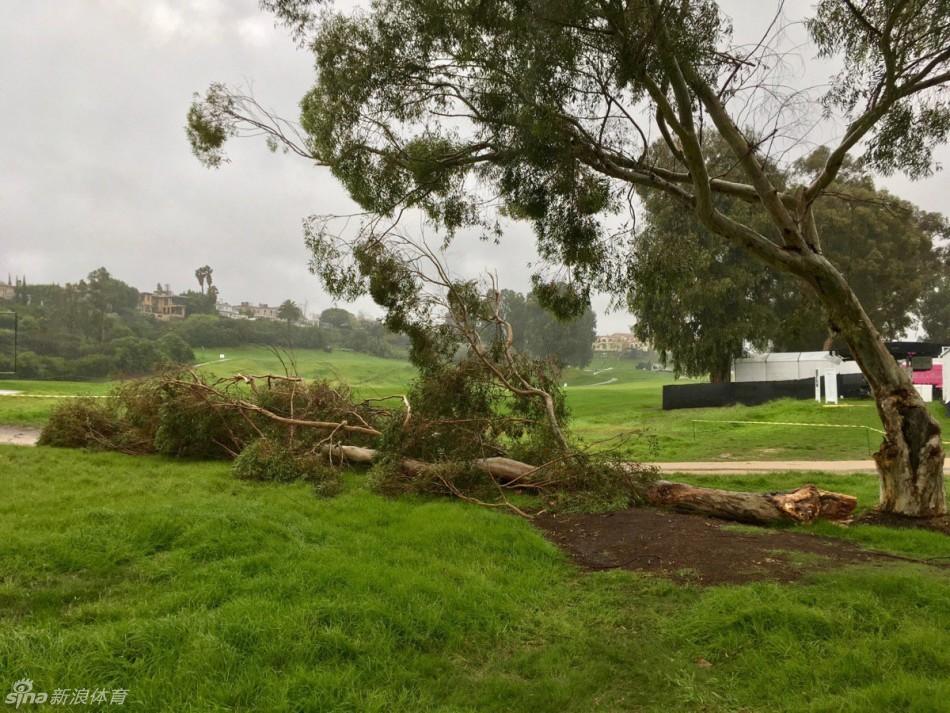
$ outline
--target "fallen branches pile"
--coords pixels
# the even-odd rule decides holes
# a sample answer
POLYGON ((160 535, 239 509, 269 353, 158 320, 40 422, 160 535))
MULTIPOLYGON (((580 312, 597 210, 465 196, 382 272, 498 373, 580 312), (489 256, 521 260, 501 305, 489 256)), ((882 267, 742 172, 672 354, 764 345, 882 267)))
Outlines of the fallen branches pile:
POLYGON ((790 492, 765 494, 733 492, 655 480, 654 471, 575 448, 557 449, 565 433, 547 431, 546 408, 540 419, 528 409, 510 409, 502 416, 500 394, 491 383, 468 378, 471 365, 464 362, 419 380, 408 394, 358 402, 347 387, 277 375, 240 375, 209 381, 191 370, 120 385, 106 401, 68 401, 55 412, 42 435, 43 444, 194 457, 233 458, 235 475, 243 479, 311 482, 321 495, 333 495, 341 488, 341 466, 369 466, 375 488, 386 495, 415 494, 446 495, 488 507, 506 508, 523 516, 540 509, 610 510, 642 503, 755 524, 849 519, 856 506, 855 498, 806 486, 790 492), (512 452, 554 455, 537 465, 511 457, 512 452), (527 504, 516 496, 532 496, 527 504), (470 416, 461 418, 459 406, 470 416), (390 401, 396 408, 380 407, 390 401))

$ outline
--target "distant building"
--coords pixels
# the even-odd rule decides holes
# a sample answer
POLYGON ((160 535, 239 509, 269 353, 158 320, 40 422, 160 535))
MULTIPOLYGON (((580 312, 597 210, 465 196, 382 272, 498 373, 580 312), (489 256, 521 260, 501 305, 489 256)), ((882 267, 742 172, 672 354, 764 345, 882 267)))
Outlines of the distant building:
POLYGON ((647 347, 631 333, 615 333, 608 335, 598 335, 595 339, 593 346, 594 351, 600 353, 621 353, 633 350, 647 350, 647 347))
MULTIPOLYGON (((217 313, 221 318, 235 319, 270 320, 274 321, 282 319, 278 316, 279 308, 263 303, 253 304, 247 301, 243 301, 237 305, 219 301, 215 304, 217 313)), ((300 319, 297 323, 319 326, 319 315, 313 315, 300 319)))
POLYGON ((264 303, 253 305, 246 301, 242 301, 237 308, 239 314, 252 319, 275 320, 279 320, 278 313, 278 307, 272 307, 264 303))
POLYGON ((246 319, 247 317, 241 313, 237 307, 228 303, 218 301, 215 305, 216 310, 218 315, 223 318, 236 319, 246 319))
POLYGON ((175 297, 167 284, 165 288, 154 292, 140 292, 138 310, 151 315, 160 320, 165 321, 186 318, 186 309, 185 305, 177 302, 175 297))
POLYGON ((12 284, 10 277, 8 275, 8 282, 4 284, 5 283, 0 282, 0 300, 13 300, 16 295, 16 286, 12 284))

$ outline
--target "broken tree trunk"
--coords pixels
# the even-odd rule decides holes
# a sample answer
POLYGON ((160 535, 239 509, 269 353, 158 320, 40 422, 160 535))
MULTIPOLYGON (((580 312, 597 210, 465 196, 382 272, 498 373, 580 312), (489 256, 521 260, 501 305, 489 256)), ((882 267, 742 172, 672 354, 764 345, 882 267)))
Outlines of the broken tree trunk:
POLYGON ((822 490, 813 485, 806 485, 791 491, 778 493, 756 493, 719 490, 666 481, 658 481, 649 490, 646 497, 651 504, 670 508, 682 512, 701 514, 741 522, 756 524, 770 524, 784 522, 808 523, 817 519, 848 520, 857 506, 857 499, 852 496, 822 490))
MULTIPOLYGON (((819 519, 849 520, 857 505, 857 499, 849 495, 822 490, 813 485, 807 485, 785 493, 760 493, 725 491, 666 481, 658 481, 646 492, 646 499, 650 504, 683 512, 696 513, 741 522, 756 524, 772 524, 782 522, 806 523, 819 519)), ((473 461, 474 466, 492 475, 499 483, 507 484, 523 480, 525 487, 531 487, 530 476, 539 469, 529 464, 503 457, 490 457, 473 461)), ((377 460, 379 454, 375 449, 345 445, 325 446, 321 450, 331 461, 364 464, 371 464, 377 460)), ((407 474, 415 474, 431 465, 422 461, 406 458, 400 463, 407 474)))
MULTIPOLYGON (((505 484, 528 476, 538 470, 535 466, 504 457, 490 457, 473 460, 472 464, 477 468, 489 474, 499 482, 505 484)), ((361 464, 373 464, 377 459, 379 454, 377 450, 370 448, 345 445, 337 445, 333 446, 325 445, 320 450, 333 462, 345 462, 361 464)), ((404 458, 401 462, 402 469, 409 475, 416 474, 431 464, 411 458, 404 458)))

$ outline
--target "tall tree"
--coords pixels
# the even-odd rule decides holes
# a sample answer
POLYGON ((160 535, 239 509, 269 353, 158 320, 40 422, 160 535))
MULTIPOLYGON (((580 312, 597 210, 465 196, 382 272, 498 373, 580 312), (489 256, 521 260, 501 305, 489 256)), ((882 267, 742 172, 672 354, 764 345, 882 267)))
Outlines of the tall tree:
POLYGON ((321 312, 320 319, 320 325, 325 326, 334 327, 342 329, 351 329, 355 323, 356 318, 352 313, 342 308, 327 308, 321 312))
MULTIPOLYGON (((647 221, 635 240, 628 305, 637 316, 636 334, 654 345, 677 371, 697 376, 709 373, 713 382, 728 380, 732 361, 749 346, 786 351, 812 351, 843 346, 818 299, 788 278, 765 269, 747 253, 705 229, 700 222, 680 209, 678 202, 661 193, 647 192, 643 196, 647 221)), ((824 255, 845 275, 884 339, 896 339, 911 326, 912 315, 935 263, 934 243, 947 222, 939 215, 928 214, 874 186, 873 178, 852 161, 846 161, 837 184, 848 193, 823 196, 815 205, 815 221, 820 232, 828 238, 823 242, 824 255)), ((755 207, 729 196, 715 197, 720 211, 766 231, 767 216, 755 207)), ((795 164, 795 175, 809 177, 826 162, 828 150, 821 148, 795 164)), ((708 160, 722 175, 729 176, 726 147, 711 139, 706 148, 717 153, 708 160)))
MULTIPOLYGON (((713 383, 730 381, 733 359, 744 355, 747 345, 765 349, 775 335, 780 318, 775 312, 773 302, 779 280, 774 272, 765 269, 744 250, 710 231, 690 213, 683 211, 680 202, 664 193, 640 189, 646 219, 631 252, 627 306, 638 318, 633 330, 637 337, 654 347, 664 362, 671 363, 676 372, 694 376, 709 375, 713 383)), ((761 231, 768 231, 768 217, 761 207, 728 195, 715 195, 717 209, 761 231)), ((727 143, 712 136, 704 148, 708 163, 720 175, 731 179, 735 171, 727 143)), ((655 155, 671 170, 676 160, 662 143, 655 146, 655 155)))
POLYGON ((919 306, 920 325, 923 329, 929 341, 936 342, 950 347, 950 248, 943 247, 939 250, 934 266, 933 276, 922 296, 919 306))
MULTIPOLYGON (((551 357, 557 359, 561 364, 582 367, 590 363, 593 356, 593 342, 596 335, 596 314, 588 307, 582 314, 570 319, 559 319, 550 311, 542 307, 536 295, 530 292, 527 297, 518 292, 506 289, 500 291, 500 314, 511 325, 513 332, 512 346, 514 350, 540 359, 551 357)), ((490 340, 491 335, 485 335, 486 340, 490 340)))
POLYGON ((390 235, 391 218, 415 207, 450 235, 464 226, 482 226, 489 235, 502 233, 485 206, 500 204, 506 216, 533 221, 542 258, 565 267, 581 298, 593 287, 624 292, 613 268, 624 260, 608 216, 626 206, 631 188, 639 187, 672 195, 709 230, 810 290, 858 361, 875 396, 886 436, 875 456, 881 478, 881 509, 914 517, 946 513, 940 428, 895 360, 845 277, 825 255, 815 218, 815 202, 833 190, 846 157, 860 147, 870 168, 922 177, 933 168, 932 148, 950 137, 950 23, 946 0, 819 0, 806 26, 820 56, 840 58, 844 69, 831 82, 822 110, 846 123, 845 133, 812 179, 783 188, 769 170, 771 149, 788 145, 777 138, 795 130, 795 94, 783 97, 769 40, 775 22, 752 48, 732 42, 731 25, 713 0, 602 0, 595 2, 548 0, 514 6, 500 0, 389 0, 349 14, 318 10, 319 0, 264 0, 316 55, 317 83, 302 101, 302 137, 239 93, 217 84, 189 112, 189 134, 194 150, 209 165, 221 165, 225 139, 252 130, 317 164, 328 166, 366 212, 379 217, 346 242, 322 223, 311 222, 312 265, 333 293, 351 296, 368 292, 386 304, 400 287, 371 290, 366 274, 380 267, 373 247, 390 235), (728 145, 742 180, 725 180, 711 170, 702 150, 708 127, 714 127, 728 145), (721 211, 714 198, 723 193, 761 206, 770 220, 766 233, 721 211), (649 136, 661 136, 677 163, 672 170, 658 165, 648 145, 649 136), (745 126, 754 117, 767 117, 757 126, 745 126))
POLYGON ((204 294, 206 283, 209 288, 212 286, 212 276, 213 270, 210 266, 206 265, 200 267, 195 270, 195 275, 198 280, 201 294, 204 294))
POLYGON ((105 342, 107 317, 110 313, 128 314, 135 310, 138 303, 138 291, 120 280, 113 278, 106 268, 102 267, 89 273, 86 281, 80 281, 80 289, 85 295, 92 309, 92 313, 95 324, 95 332, 100 343, 105 342))
POLYGON ((277 316, 289 325, 294 322, 300 321, 303 317, 303 313, 299 306, 294 301, 287 299, 278 307, 277 316))

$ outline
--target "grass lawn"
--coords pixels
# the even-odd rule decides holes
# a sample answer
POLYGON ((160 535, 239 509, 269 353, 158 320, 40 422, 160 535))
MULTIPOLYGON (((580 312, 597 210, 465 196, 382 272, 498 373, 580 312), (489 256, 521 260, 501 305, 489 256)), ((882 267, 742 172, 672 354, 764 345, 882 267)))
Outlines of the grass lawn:
MULTIPOLYGON (((945 711, 950 695, 950 578, 935 569, 904 563, 839 569, 790 585, 762 583, 701 589, 627 571, 581 573, 525 520, 460 503, 440 500, 382 499, 365 490, 360 474, 350 474, 342 497, 319 500, 304 486, 253 485, 232 480, 227 465, 38 448, 0 447, 0 632, 0 686, 31 677, 35 692, 66 688, 129 689, 127 706, 140 711, 666 711, 945 711)), ((945 539, 933 534, 911 544, 879 528, 854 528, 877 538, 876 545, 925 556, 949 555, 945 539)), ((842 491, 853 483, 834 478, 842 491)))
POLYGON ((83 382, 65 381, 13 380, 0 380, 0 390, 19 391, 24 395, 0 395, 0 424, 7 424, 33 426, 42 426, 59 400, 49 397, 55 395, 102 395, 107 393, 115 382, 99 381, 87 381, 83 382))
MULTIPOLYGON (((628 361, 600 357, 586 370, 568 370, 565 375, 567 394, 576 432, 590 443, 616 437, 605 445, 615 446, 628 458, 646 461, 782 460, 865 459, 879 446, 880 436, 860 428, 833 428, 768 425, 768 422, 798 422, 812 424, 846 424, 880 429, 881 425, 873 401, 844 400, 837 406, 827 406, 811 401, 785 399, 754 407, 738 406, 721 408, 662 410, 662 385, 675 383, 671 374, 639 371, 628 361), (763 424, 726 424, 730 421, 757 421, 763 424), (594 385, 615 378, 614 383, 594 385)), ((947 433, 950 423, 938 402, 931 409, 947 433)))
MULTIPOLYGON (((404 393, 407 384, 416 374, 415 368, 405 360, 395 359, 386 359, 351 351, 296 350, 293 354, 299 376, 308 379, 323 379, 346 382, 362 396, 369 398, 404 393)), ((202 371, 219 375, 238 373, 252 374, 275 373, 281 374, 285 372, 280 361, 269 349, 262 347, 241 347, 237 348, 208 350, 196 349, 195 355, 202 371), (225 360, 218 359, 223 352, 225 360)))
MULTIPOLYGON (((662 385, 675 383, 671 374, 640 371, 629 361, 598 357, 587 370, 570 369, 565 372, 566 392, 575 430, 584 441, 617 448, 622 457, 641 461, 865 459, 879 446, 879 435, 861 428, 831 428, 772 425, 776 422, 864 426, 880 429, 879 419, 872 401, 845 401, 837 406, 827 406, 810 401, 782 400, 758 406, 662 411, 662 385), (755 421, 751 424, 729 424, 724 421, 755 421)), ((343 351, 299 350, 295 355, 300 376, 346 381, 363 397, 376 397, 402 393, 416 372, 408 362, 343 351)), ((232 349, 195 350, 201 371, 217 374, 283 372, 279 360, 265 347, 244 347, 232 349)), ((56 400, 0 396, 0 422, 21 425, 42 425, 56 400)), ((105 393, 110 383, 0 381, 0 389, 21 389, 28 393, 105 393)), ((949 434, 950 420, 945 417, 941 404, 934 403, 931 410, 949 434)))

